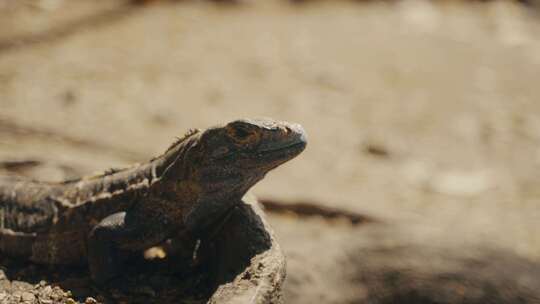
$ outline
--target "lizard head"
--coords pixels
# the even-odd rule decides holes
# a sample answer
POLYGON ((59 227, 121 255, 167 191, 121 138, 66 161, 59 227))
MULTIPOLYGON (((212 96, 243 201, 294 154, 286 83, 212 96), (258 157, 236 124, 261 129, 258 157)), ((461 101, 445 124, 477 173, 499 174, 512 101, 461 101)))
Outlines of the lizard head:
POLYGON ((193 228, 217 217, 235 203, 254 185, 264 177, 266 173, 300 154, 307 145, 305 130, 298 124, 276 121, 268 119, 241 119, 223 125, 210 128, 204 131, 192 131, 171 146, 159 160, 164 162, 156 170, 156 174, 166 181, 166 185, 174 185, 175 192, 183 199, 190 198, 197 201, 190 212, 185 215, 185 224, 189 227, 193 228))
POLYGON ((200 184, 207 193, 218 192, 242 195, 257 182, 263 178, 267 172, 295 157, 305 149, 307 143, 305 130, 298 124, 278 121, 267 119, 241 119, 219 126, 208 129, 200 134, 197 151, 199 155, 199 162, 194 162, 199 168, 194 168, 200 184))

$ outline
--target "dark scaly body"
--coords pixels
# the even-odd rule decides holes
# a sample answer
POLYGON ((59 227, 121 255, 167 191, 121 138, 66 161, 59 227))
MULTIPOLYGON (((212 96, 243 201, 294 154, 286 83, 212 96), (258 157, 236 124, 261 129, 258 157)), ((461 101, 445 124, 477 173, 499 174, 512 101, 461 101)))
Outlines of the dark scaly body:
POLYGON ((143 165, 138 165, 110 174, 106 174, 60 183, 50 183, 1 177, 0 183, 0 251, 8 254, 27 257, 34 262, 48 264, 80 264, 86 262, 86 236, 93 227, 108 215, 127 210, 139 200, 149 200, 152 195, 157 197, 154 201, 162 199, 165 195, 157 193, 163 186, 157 177, 158 172, 162 172, 166 165, 165 161, 179 151, 171 151, 169 155, 163 155, 143 165))
POLYGON ((203 132, 197 131, 191 132, 171 146, 164 154, 146 163, 96 176, 58 183, 49 183, 9 178, 0 178, 0 253, 23 257, 38 263, 51 264, 82 264, 89 262, 93 278, 102 283, 114 274, 102 276, 99 272, 106 271, 112 259, 105 259, 116 250, 140 250, 153 246, 180 231, 195 230, 212 221, 242 198, 246 192, 270 170, 300 153, 306 145, 304 132, 299 125, 269 120, 238 120, 225 125, 211 128, 203 132))

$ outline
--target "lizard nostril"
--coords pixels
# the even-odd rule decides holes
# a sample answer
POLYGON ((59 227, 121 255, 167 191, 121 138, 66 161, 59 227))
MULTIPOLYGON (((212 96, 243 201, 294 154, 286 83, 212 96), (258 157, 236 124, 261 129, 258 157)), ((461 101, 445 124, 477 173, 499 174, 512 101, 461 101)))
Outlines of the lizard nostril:
POLYGON ((287 135, 291 133, 292 133, 292 129, 290 127, 286 126, 285 129, 285 134, 287 134, 287 135))
POLYGON ((278 129, 278 134, 280 134, 280 136, 290 136, 293 132, 293 130, 288 126, 280 126, 278 129))

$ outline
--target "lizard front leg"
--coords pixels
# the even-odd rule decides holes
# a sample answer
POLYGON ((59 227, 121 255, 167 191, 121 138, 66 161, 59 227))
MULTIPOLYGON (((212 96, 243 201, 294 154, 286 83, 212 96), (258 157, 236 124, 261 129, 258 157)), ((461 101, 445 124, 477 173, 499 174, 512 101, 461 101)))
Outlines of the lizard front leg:
POLYGON ((122 251, 136 251, 145 249, 163 241, 168 235, 168 228, 167 221, 157 218, 147 218, 142 220, 132 214, 129 211, 116 213, 109 216, 104 219, 90 231, 88 238, 87 247, 88 263, 92 279, 99 285, 102 285, 108 281, 119 275, 122 270, 122 251))

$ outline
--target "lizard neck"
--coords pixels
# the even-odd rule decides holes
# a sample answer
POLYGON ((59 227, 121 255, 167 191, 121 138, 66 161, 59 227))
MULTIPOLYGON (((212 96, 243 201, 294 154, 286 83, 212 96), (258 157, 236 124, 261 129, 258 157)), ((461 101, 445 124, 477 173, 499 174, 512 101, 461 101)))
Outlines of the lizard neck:
POLYGON ((99 175, 88 177, 84 177, 78 180, 70 181, 63 184, 61 188, 62 196, 68 201, 72 201, 76 205, 89 201, 94 201, 102 197, 111 197, 119 194, 132 192, 147 189, 156 186, 175 183, 176 185, 181 180, 189 180, 191 172, 189 164, 190 159, 187 157, 189 150, 193 148, 197 142, 197 138, 191 136, 172 146, 162 155, 142 164, 135 165, 126 169, 116 170, 99 175))
POLYGON ((165 181, 170 181, 189 180, 195 174, 194 165, 196 165, 198 153, 194 152, 199 142, 199 134, 194 134, 173 145, 162 155, 150 161, 153 172, 154 178, 165 181))

